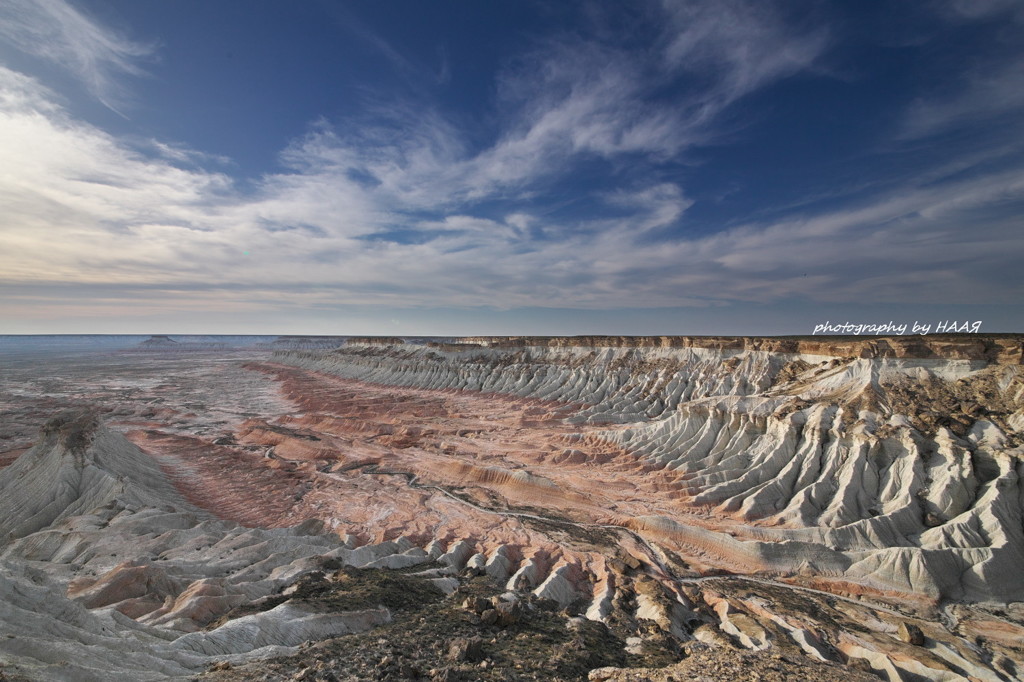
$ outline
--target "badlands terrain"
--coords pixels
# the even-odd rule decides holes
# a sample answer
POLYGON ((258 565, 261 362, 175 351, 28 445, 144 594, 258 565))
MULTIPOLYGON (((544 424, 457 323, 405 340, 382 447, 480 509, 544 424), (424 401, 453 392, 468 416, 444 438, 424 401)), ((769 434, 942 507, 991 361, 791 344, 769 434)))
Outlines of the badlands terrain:
POLYGON ((940 335, 911 338, 489 337, 438 340, 285 338, 249 344, 155 336, 120 349, 0 354, 0 680, 871 680, 1024 680, 1024 389, 1020 335, 940 335))

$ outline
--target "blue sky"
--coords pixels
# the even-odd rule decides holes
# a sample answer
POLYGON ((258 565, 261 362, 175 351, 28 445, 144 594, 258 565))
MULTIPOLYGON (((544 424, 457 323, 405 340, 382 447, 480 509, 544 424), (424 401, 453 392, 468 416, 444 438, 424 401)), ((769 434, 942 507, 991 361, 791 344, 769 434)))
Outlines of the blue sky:
POLYGON ((1024 331, 1024 6, 1016 0, 938 0, 920 3, 710 0, 706 2, 232 2, 129 0, 6 0, 0 7, 0 333, 643 334, 805 334, 820 322, 983 320, 982 331, 1024 331))

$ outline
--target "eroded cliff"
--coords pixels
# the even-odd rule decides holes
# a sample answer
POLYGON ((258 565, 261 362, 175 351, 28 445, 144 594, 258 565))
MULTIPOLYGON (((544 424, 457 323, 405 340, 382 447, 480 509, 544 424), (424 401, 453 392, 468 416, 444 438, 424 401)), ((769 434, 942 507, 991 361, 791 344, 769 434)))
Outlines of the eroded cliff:
POLYGON ((677 507, 699 509, 718 519, 717 528, 691 528, 667 515, 617 519, 621 524, 659 535, 683 553, 708 557, 705 563, 736 572, 799 576, 811 581, 855 583, 867 590, 932 598, 1021 600, 1024 587, 1015 570, 1024 560, 1020 475, 1024 472, 1019 426, 1024 425, 1024 380, 1019 365, 1002 362, 1019 349, 1019 339, 926 340, 900 347, 893 339, 847 342, 789 341, 715 340, 644 339, 634 347, 617 340, 578 338, 535 345, 536 339, 488 341, 488 347, 434 348, 354 344, 323 354, 282 354, 281 362, 366 382, 440 390, 491 392, 573 406, 565 419, 571 423, 625 426, 568 437, 569 442, 614 444, 653 468, 674 471, 677 507), (892 357, 897 349, 942 357, 892 357), (813 348, 828 355, 778 351, 813 348))
POLYGON ((667 679, 699 671, 712 679, 732 679, 745 668, 767 679, 985 679, 1020 679, 1024 636, 1021 450, 1024 396, 1016 336, 913 348, 862 340, 480 339, 398 344, 389 339, 349 339, 344 346, 218 356, 155 355, 145 368, 130 354, 97 369, 85 365, 47 382, 45 395, 18 389, 11 426, 16 452, 36 412, 81 399, 84 385, 93 410, 65 414, 45 424, 34 444, 0 474, 0 672, 14 679, 444 679, 667 679))

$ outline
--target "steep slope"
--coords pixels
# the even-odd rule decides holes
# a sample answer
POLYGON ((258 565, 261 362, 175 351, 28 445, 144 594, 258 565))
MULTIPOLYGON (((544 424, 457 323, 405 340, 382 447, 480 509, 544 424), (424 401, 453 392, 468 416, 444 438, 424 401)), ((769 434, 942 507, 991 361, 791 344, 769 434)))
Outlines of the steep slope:
POLYGON ((918 343, 927 358, 901 357, 915 348, 895 343, 816 345, 816 350, 857 351, 862 357, 838 357, 760 350, 677 347, 667 344, 597 346, 556 344, 521 346, 516 340, 472 339, 473 344, 430 347, 355 343, 331 352, 278 354, 277 358, 292 365, 377 384, 498 393, 549 401, 551 413, 576 423, 628 426, 578 436, 577 444, 613 444, 650 466, 679 473, 682 506, 713 514, 719 527, 693 528, 668 516, 621 519, 622 524, 663 541, 700 564, 739 572, 789 576, 816 585, 860 585, 857 589, 924 599, 1024 600, 1024 583, 1016 569, 1024 560, 1022 509, 1024 458, 1018 427, 1024 419, 1024 379, 1013 359, 1013 341, 918 343))
POLYGON ((46 424, 38 444, 0 474, 0 671, 32 679, 88 681, 186 679, 217 661, 287 654, 306 641, 369 629, 390 619, 387 609, 372 608, 332 614, 285 598, 206 632, 202 629, 239 606, 268 598, 331 559, 338 565, 362 565, 394 551, 392 546, 354 550, 316 521, 287 529, 251 529, 216 519, 185 502, 152 460, 119 434, 101 426, 93 412, 64 413, 46 424))
POLYGON ((186 510, 191 508, 167 480, 156 464, 121 435, 100 426, 96 412, 68 411, 54 418, 45 426, 37 444, 0 472, 0 539, 13 540, 115 501, 123 505, 159 507, 170 504, 186 510))

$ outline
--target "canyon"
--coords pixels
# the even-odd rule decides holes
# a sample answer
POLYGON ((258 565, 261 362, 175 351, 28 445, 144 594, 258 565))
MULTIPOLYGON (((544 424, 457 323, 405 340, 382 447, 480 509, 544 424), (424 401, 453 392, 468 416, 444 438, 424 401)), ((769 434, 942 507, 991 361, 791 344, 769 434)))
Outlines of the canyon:
POLYGON ((0 679, 118 680, 361 679, 766 679, 1011 680, 1024 678, 1024 380, 1021 336, 968 334, 907 337, 479 337, 440 339, 286 337, 238 348, 212 339, 183 344, 162 336, 119 350, 52 356, 9 356, 0 370, 0 679))

